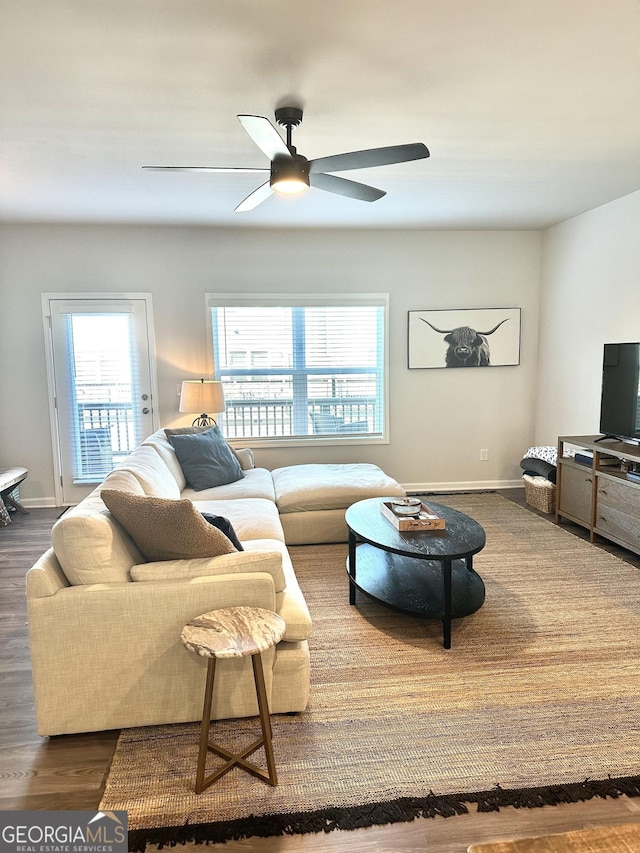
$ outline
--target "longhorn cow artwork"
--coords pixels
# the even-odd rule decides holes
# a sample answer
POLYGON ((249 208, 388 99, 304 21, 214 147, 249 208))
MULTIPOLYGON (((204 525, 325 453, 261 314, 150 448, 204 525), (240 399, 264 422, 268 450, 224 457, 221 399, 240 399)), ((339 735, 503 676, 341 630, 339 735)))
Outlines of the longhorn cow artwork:
POLYGON ((490 366, 490 348, 487 338, 497 330, 503 323, 507 322, 509 318, 505 318, 488 331, 480 332, 468 326, 462 326, 448 330, 439 329, 427 320, 421 319, 435 331, 445 335, 444 340, 448 345, 445 357, 446 367, 458 368, 463 367, 483 367, 490 366))
POLYGON ((475 309, 416 311, 409 311, 409 368, 440 367, 454 368, 467 367, 487 367, 519 364, 520 334, 520 309, 475 309))

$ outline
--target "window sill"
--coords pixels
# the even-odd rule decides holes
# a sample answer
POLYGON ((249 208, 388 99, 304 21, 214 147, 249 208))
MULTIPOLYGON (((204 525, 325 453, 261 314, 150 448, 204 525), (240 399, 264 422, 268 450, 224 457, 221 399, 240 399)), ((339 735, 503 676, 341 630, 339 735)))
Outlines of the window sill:
POLYGON ((245 437, 241 438, 227 437, 227 439, 235 448, 240 449, 244 447, 249 447, 253 449, 264 448, 302 447, 345 446, 359 446, 386 445, 390 443, 388 438, 380 435, 370 436, 355 435, 353 436, 320 436, 298 437, 245 437))

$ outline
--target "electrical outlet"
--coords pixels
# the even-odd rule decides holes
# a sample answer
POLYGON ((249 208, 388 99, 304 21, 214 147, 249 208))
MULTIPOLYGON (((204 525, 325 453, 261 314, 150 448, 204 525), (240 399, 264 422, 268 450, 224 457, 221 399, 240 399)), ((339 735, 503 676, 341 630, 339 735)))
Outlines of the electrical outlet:
POLYGON ((488 449, 481 449, 480 452, 480 461, 488 461, 489 456, 489 452, 488 449))

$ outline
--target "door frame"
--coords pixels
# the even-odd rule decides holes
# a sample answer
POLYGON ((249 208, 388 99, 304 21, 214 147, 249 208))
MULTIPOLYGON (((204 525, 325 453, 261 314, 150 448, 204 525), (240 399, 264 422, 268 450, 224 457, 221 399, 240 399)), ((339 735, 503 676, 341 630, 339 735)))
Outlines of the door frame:
POLYGON ((54 300, 92 301, 117 300, 139 300, 144 302, 147 322, 147 340, 146 345, 149 368, 152 407, 151 416, 152 427, 154 431, 158 429, 158 398, 156 352, 152 294, 148 292, 114 292, 110 291, 80 292, 47 292, 41 294, 42 315, 45 344, 45 356, 49 415, 54 476, 54 491, 56 506, 66 506, 63 496, 63 476, 60 449, 59 421, 57 416, 55 372, 50 307, 50 302, 54 300))

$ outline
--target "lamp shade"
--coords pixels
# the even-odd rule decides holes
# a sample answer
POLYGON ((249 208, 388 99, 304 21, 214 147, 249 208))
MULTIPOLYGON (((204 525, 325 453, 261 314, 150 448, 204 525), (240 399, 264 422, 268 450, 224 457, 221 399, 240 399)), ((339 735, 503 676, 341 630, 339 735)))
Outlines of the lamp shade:
POLYGON ((202 380, 186 380, 182 382, 179 411, 185 413, 202 413, 203 418, 210 412, 217 413, 225 411, 225 403, 222 383, 218 381, 200 379, 202 380))

